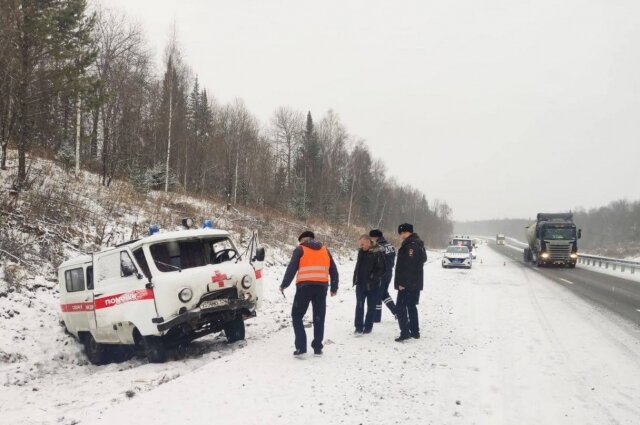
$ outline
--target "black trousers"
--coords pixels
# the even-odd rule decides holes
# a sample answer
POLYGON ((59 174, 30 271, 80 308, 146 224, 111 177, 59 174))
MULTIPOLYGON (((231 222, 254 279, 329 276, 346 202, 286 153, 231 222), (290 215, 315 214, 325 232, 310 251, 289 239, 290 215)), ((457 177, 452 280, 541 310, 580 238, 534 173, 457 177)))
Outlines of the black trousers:
POLYGON ((383 303, 387 306, 390 311, 392 315, 396 315, 396 307, 392 298, 388 290, 391 281, 381 284, 374 320, 375 323, 381 322, 382 310, 382 305, 383 303))
POLYGON ((372 329, 375 317, 376 307, 378 303, 379 294, 379 290, 378 288, 370 290, 366 289, 363 285, 356 285, 356 298, 357 302, 356 304, 354 325, 357 331, 370 330, 372 329), (366 305, 366 316, 365 313, 365 303, 366 305))
POLYGON ((303 351, 307 351, 307 337, 303 322, 303 318, 307 312, 310 302, 312 305, 314 336, 311 346, 315 349, 323 349, 324 326, 326 311, 326 302, 328 287, 321 285, 308 285, 297 288, 294 299, 292 309, 292 319, 295 336, 295 346, 297 350, 303 351))
POLYGON ((417 306, 419 301, 420 291, 412 291, 405 289, 398 292, 396 308, 401 334, 401 336, 419 335, 420 330, 419 325, 417 306))

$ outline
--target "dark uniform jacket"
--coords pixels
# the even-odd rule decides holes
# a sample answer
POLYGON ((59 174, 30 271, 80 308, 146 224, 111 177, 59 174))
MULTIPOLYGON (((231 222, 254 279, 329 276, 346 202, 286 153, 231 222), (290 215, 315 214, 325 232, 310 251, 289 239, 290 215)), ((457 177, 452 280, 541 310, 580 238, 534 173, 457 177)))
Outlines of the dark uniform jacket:
POLYGON ((394 286, 397 291, 400 285, 411 291, 421 291, 423 288, 423 270, 424 264, 427 260, 426 250, 423 242, 418 235, 414 233, 404 240, 398 251, 395 275, 394 286))
POLYGON ((374 290, 380 287, 382 277, 384 276, 386 267, 385 265, 384 250, 381 246, 374 243, 368 251, 358 250, 358 256, 354 272, 353 280, 353 284, 364 287, 367 290, 374 290))
POLYGON ((384 249, 386 269, 384 274, 382 278, 382 283, 386 288, 390 284, 393 274, 393 269, 395 262, 396 255, 396 251, 394 247, 388 242, 384 238, 380 238, 377 243, 384 249))

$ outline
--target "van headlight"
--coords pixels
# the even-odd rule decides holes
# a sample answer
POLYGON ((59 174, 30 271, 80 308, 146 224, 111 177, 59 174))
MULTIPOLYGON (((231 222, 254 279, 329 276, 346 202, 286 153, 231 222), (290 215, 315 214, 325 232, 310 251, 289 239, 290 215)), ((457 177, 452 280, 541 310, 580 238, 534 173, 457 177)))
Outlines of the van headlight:
POLYGON ((193 293, 192 289, 188 288, 184 288, 179 292, 178 296, 180 300, 184 303, 190 302, 193 297, 193 293))
POLYGON ((243 289, 247 290, 251 288, 253 282, 252 281, 251 277, 247 275, 245 275, 242 279, 241 281, 241 285, 243 289))

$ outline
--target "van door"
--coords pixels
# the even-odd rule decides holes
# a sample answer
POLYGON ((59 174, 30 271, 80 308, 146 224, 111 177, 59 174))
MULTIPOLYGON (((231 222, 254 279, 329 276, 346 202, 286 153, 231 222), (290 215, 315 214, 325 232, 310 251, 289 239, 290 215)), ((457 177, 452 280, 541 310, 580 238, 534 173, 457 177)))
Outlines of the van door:
POLYGON ((94 302, 97 331, 103 342, 119 343, 120 339, 116 328, 123 323, 133 323, 140 331, 144 336, 145 332, 141 327, 147 328, 152 324, 151 320, 156 316, 153 289, 146 288, 147 281, 143 278, 131 252, 127 247, 105 253, 94 260, 96 273, 95 280, 94 302))
POLYGON ((68 269, 62 272, 60 277, 62 281, 61 287, 62 297, 61 309, 63 313, 64 320, 68 331, 77 336, 78 332, 89 331, 94 318, 93 296, 86 286, 85 271, 85 267, 79 265, 79 267, 68 269))

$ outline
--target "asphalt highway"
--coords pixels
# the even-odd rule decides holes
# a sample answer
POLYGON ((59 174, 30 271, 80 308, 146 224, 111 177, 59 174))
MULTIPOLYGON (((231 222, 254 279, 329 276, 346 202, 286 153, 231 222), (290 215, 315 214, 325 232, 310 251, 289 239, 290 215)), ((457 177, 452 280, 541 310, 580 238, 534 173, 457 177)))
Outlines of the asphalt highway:
POLYGON ((640 282, 635 281, 592 271, 578 267, 574 269, 551 267, 539 267, 524 262, 522 249, 509 246, 499 246, 493 241, 488 241, 487 246, 505 256, 507 261, 518 264, 522 267, 526 267, 534 269, 539 273, 558 284, 566 287, 577 295, 600 306, 604 307, 633 322, 640 325, 640 282))

